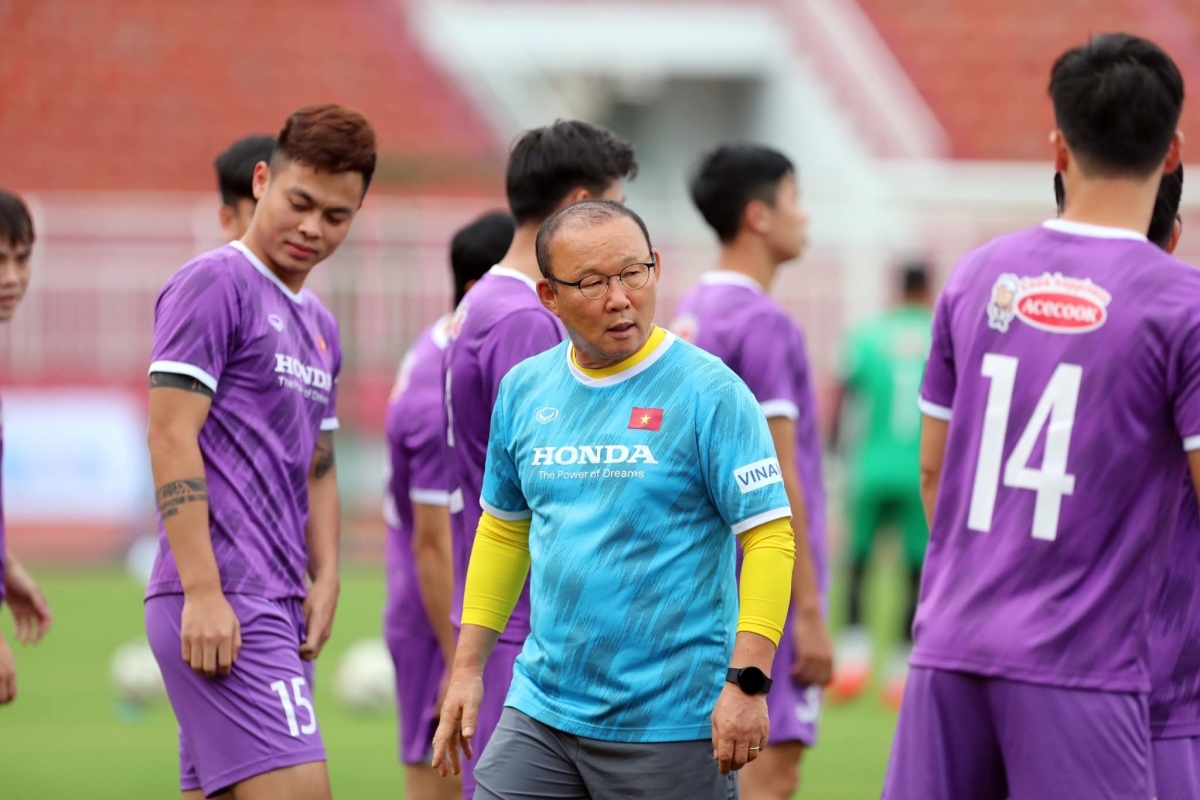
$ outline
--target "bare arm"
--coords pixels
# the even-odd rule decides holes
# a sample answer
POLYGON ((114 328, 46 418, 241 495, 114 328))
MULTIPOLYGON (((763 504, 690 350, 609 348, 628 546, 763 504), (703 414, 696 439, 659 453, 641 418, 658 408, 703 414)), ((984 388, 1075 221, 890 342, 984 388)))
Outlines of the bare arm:
MULTIPOLYGON (((723 775, 756 759, 761 749, 767 744, 769 721, 765 694, 749 695, 733 683, 726 682, 718 698, 712 717, 712 738, 715 758, 723 775)), ((772 641, 757 633, 742 631, 736 634, 734 651, 730 663, 735 668, 756 667, 766 674, 770 674, 776 648, 772 641)))
POLYGON ((197 671, 209 676, 229 674, 241 645, 240 624, 222 592, 220 576, 212 547, 206 479, 198 438, 211 406, 212 393, 192 378, 165 373, 153 373, 150 377, 148 442, 158 507, 184 590, 185 600, 181 623, 182 658, 197 671))
MULTIPOLYGON (((932 528, 934 512, 943 466, 949 422, 923 414, 921 434, 919 462, 920 468, 920 493, 928 525, 932 528)), ((1193 475, 1197 468, 1193 465, 1193 475)))
POLYGON ((332 633, 332 626, 340 589, 339 565, 340 527, 340 503, 332 431, 322 431, 318 437, 308 477, 309 515, 306 531, 308 555, 308 572, 312 581, 304 606, 307 628, 307 639, 300 647, 301 657, 306 660, 315 660, 332 633))
POLYGON ((484 626, 464 623, 460 631, 449 684, 441 711, 439 725, 434 737, 434 757, 431 765, 443 776, 461 774, 460 747, 467 760, 474 757, 471 740, 475 734, 479 709, 483 696, 483 669, 500 636, 500 632, 484 626))
POLYGON ((791 666, 793 677, 797 682, 807 684, 827 684, 832 676, 832 641, 822 616, 818 584, 809 539, 804 495, 794 456, 796 437, 796 423, 787 416, 771 417, 768 422, 778 459, 785 489, 792 512, 791 526, 795 536, 795 558, 792 581, 792 605, 795 617, 794 633, 796 641, 795 661, 791 666))
POLYGON ((453 570, 449 513, 447 506, 413 502, 412 506, 414 525, 412 544, 420 592, 428 618, 447 664, 453 664, 455 648, 454 633, 450 618, 453 587, 453 570))

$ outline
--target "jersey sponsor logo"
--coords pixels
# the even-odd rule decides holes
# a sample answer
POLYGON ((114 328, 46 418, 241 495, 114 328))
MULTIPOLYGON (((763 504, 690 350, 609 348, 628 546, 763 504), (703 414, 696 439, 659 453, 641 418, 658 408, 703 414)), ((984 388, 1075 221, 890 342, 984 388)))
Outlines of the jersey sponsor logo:
POLYGON ((558 409, 550 407, 545 407, 536 412, 535 417, 538 422, 544 425, 552 421, 558 417, 559 413, 558 409))
POLYGON ((457 339, 461 333, 468 316, 469 307, 469 303, 465 298, 455 310, 449 326, 448 334, 450 339, 457 339))
POLYGON ((319 368, 303 364, 299 359, 289 355, 276 353, 276 374, 289 376, 297 379, 307 386, 313 388, 327 391, 332 389, 333 381, 330 373, 319 368))
POLYGON ((283 332, 284 328, 284 321, 280 316, 272 313, 268 315, 268 323, 278 332, 283 332))
POLYGON ((768 458, 744 466, 734 470, 734 475, 738 488, 743 495, 756 490, 783 481, 778 460, 774 458, 768 458))
POLYGON ((633 407, 628 425, 629 429, 660 431, 663 417, 663 409, 659 408, 645 408, 633 407))
POLYGON ((556 447, 550 446, 533 448, 533 466, 589 464, 634 464, 638 463, 655 464, 659 463, 648 446, 644 445, 629 446, 615 444, 611 445, 573 446, 556 447))
POLYGON ((1004 333, 1014 318, 1034 328, 1047 332, 1072 334, 1092 332, 1102 326, 1107 318, 1107 306, 1112 301, 1109 293, 1089 280, 1065 277, 1058 273, 1021 278, 1009 272, 999 276, 993 288, 987 311, 989 327, 1004 333))

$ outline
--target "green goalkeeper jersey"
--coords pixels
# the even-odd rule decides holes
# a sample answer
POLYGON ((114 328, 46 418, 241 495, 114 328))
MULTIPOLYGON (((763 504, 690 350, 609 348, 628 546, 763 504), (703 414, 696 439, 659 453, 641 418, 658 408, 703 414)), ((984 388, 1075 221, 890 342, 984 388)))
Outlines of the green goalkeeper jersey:
POLYGON ((901 306, 857 328, 849 337, 843 357, 843 376, 850 393, 854 411, 854 423, 850 427, 850 464, 858 487, 917 487, 919 480, 918 463, 921 416, 918 406, 918 396, 926 360, 930 349, 932 313, 924 307, 901 306))

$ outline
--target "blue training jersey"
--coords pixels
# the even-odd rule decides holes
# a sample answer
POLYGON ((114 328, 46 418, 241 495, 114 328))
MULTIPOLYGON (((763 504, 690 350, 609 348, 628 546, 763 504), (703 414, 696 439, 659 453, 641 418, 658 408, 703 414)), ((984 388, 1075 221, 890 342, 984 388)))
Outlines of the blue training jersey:
POLYGON ((769 430, 760 406, 741 380, 718 359, 660 330, 641 353, 620 365, 598 373, 577 368, 567 342, 516 366, 502 381, 494 412, 481 503, 486 511, 505 521, 529 518, 531 632, 517 661, 507 704, 560 731, 606 741, 647 742, 707 739, 711 734, 711 716, 733 649, 738 610, 734 535, 791 514, 769 430))

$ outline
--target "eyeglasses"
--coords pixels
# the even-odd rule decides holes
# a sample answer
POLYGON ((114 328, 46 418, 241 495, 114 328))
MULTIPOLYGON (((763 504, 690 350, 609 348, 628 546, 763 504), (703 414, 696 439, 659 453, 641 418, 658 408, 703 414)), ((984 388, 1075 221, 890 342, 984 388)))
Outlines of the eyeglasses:
POLYGON ((656 259, 649 262, 631 264, 625 267, 617 275, 588 274, 578 281, 564 281, 550 276, 549 280, 557 284, 576 287, 585 298, 593 300, 607 296, 612 278, 617 278, 626 290, 638 290, 646 286, 652 269, 656 268, 656 259))

